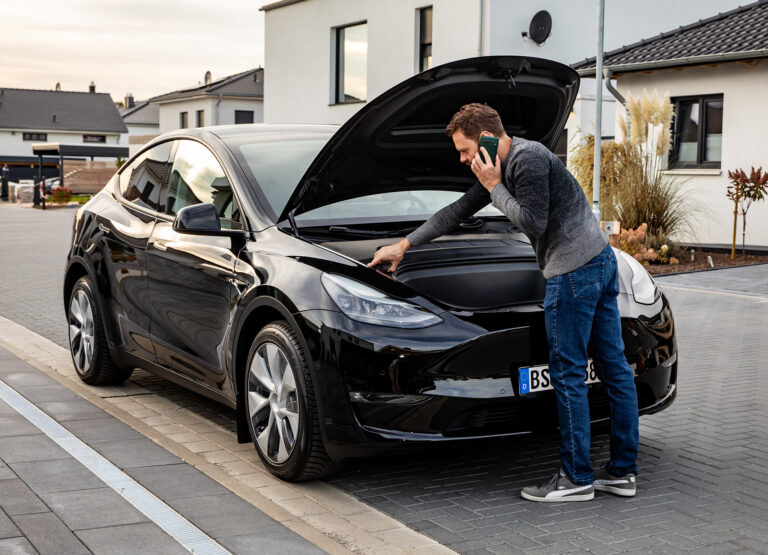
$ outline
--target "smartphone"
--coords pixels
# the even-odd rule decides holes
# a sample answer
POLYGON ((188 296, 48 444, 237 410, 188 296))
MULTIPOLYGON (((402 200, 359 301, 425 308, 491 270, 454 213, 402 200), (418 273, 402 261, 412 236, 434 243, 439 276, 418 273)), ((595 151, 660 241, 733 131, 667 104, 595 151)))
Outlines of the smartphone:
MULTIPOLYGON (((491 159, 490 163, 495 165, 496 158, 499 139, 497 137, 485 136, 480 136, 479 147, 484 147, 488 153, 491 159)), ((481 157, 485 163, 485 160, 481 150, 479 151, 481 157)))

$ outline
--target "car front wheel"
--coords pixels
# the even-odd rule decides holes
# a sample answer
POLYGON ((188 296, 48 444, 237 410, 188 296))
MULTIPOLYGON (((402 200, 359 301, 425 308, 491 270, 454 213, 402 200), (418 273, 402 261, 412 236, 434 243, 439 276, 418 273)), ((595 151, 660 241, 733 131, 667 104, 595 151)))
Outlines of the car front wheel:
POLYGON ((260 331, 254 340, 249 353, 247 370, 244 374, 244 391, 250 433, 261 460, 272 473, 286 481, 300 481, 320 478, 335 468, 325 451, 319 430, 316 402, 308 366, 296 332, 287 322, 277 321, 269 324, 260 331))
POLYGON ((77 373, 81 380, 90 385, 102 385, 122 383, 131 376, 132 370, 118 367, 113 361, 109 352, 100 309, 95 299, 95 287, 92 281, 87 275, 77 281, 71 293, 67 311, 69 344, 71 356, 77 373))

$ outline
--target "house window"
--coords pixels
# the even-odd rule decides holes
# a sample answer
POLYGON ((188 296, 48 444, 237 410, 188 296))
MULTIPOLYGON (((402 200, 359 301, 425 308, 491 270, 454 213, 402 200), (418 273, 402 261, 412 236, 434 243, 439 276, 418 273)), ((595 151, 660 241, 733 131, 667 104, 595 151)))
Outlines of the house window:
POLYGON ((721 164, 723 110, 723 95, 710 95, 708 96, 684 97, 673 99, 675 109, 674 138, 673 147, 670 158, 670 168, 720 168, 721 164))
POLYGON ((23 132, 23 141, 47 141, 47 133, 41 133, 23 132))
POLYGON ((181 112, 180 115, 180 128, 185 129, 183 128, 188 128, 188 112, 181 112))
POLYGON ((198 110, 196 113, 196 126, 198 127, 202 127, 205 125, 204 118, 204 110, 198 110))
POLYGON ((417 10, 419 23, 418 40, 418 50, 419 54, 418 67, 418 71, 421 72, 431 68, 432 66, 432 17, 433 9, 431 6, 417 10))
POLYGON ((83 143, 106 143, 106 135, 97 135, 87 134, 83 136, 83 143))
POLYGON ((246 110, 235 110, 235 124, 250 124, 254 123, 254 112, 246 110))
POLYGON ((361 23, 336 29, 335 56, 335 86, 334 103, 338 104, 343 103, 365 101, 367 94, 367 23, 361 23))

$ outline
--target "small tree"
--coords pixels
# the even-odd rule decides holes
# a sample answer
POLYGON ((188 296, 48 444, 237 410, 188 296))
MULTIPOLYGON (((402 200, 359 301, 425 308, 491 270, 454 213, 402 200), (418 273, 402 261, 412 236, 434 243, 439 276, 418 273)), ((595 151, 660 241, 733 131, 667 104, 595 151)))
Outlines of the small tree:
POLYGON ((742 254, 745 255, 746 215, 752 203, 763 200, 768 192, 768 173, 763 172, 761 166, 756 170, 753 166, 749 175, 741 169, 727 172, 731 183, 727 188, 726 196, 734 202, 734 217, 731 259, 735 259, 735 251, 738 214, 742 215, 742 254))

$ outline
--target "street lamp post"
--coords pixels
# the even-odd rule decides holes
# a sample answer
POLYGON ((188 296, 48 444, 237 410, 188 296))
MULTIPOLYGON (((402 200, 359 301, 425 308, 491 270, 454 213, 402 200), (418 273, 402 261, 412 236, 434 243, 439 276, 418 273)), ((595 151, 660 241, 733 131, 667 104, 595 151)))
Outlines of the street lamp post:
POLYGON ((602 129, 602 98, 603 76, 603 46, 604 24, 604 0, 598 0, 598 22, 597 43, 596 66, 596 127, 594 137, 594 156, 593 179, 593 213, 599 222, 601 221, 600 196, 601 141, 602 129))

